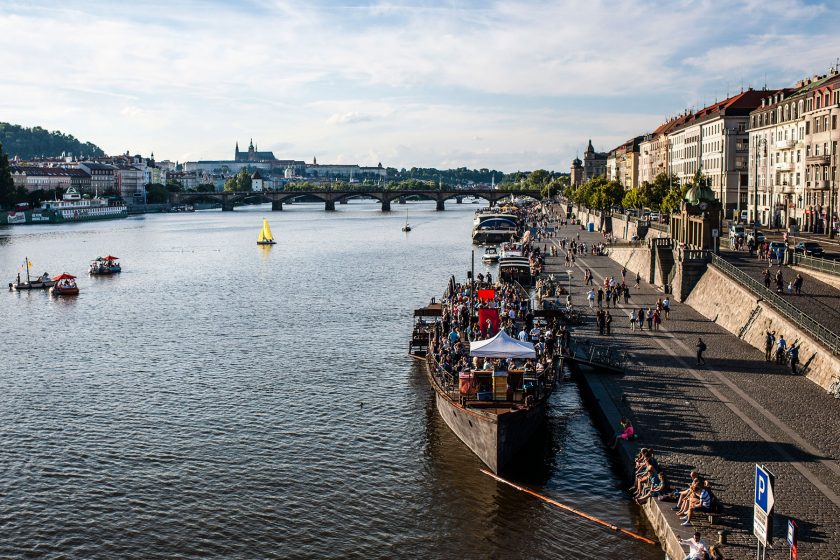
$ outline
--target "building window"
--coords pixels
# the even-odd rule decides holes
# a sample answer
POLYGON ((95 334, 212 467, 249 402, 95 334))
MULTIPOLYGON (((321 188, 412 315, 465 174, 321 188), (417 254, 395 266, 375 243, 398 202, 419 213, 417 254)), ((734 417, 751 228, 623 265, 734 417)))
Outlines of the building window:
POLYGON ((837 115, 832 115, 832 129, 836 129, 837 127, 837 115))

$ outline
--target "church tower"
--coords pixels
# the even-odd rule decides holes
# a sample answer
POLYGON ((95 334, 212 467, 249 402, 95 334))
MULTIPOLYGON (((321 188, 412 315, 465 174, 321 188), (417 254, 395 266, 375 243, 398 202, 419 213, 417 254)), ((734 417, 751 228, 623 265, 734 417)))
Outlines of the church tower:
POLYGON ((239 161, 239 157, 240 151, 238 146, 238 142, 237 140, 235 150, 235 154, 234 161, 239 161))

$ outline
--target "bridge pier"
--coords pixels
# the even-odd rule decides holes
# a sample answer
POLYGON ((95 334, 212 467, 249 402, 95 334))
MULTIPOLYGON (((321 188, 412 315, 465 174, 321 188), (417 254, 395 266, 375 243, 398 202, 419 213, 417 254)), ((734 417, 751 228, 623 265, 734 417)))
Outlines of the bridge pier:
POLYGON ((436 211, 444 211, 445 209, 445 204, 444 200, 441 199, 436 201, 436 211))
POLYGON ((388 199, 382 199, 381 204, 381 209, 384 213, 391 210, 391 201, 388 199))
POLYGON ((329 200, 325 201, 325 211, 334 211, 336 210, 335 205, 335 201, 333 200, 329 200))
POLYGON ((406 204, 406 197, 404 196, 400 196, 398 200, 398 203, 402 205, 406 204))
POLYGON ((222 201, 222 210, 223 212, 232 211, 234 210, 234 205, 233 201, 230 201, 226 199, 222 201))
POLYGON ((272 201, 272 211, 283 211, 283 203, 278 201, 272 201))
POLYGON ((458 204, 462 204, 463 202, 463 197, 461 196, 457 196, 456 199, 456 203, 458 204))

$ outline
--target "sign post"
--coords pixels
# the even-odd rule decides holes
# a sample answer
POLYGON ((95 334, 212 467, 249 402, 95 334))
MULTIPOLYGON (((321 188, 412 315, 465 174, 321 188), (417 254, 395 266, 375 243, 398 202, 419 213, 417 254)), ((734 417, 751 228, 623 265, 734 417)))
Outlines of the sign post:
POLYGON ((756 464, 755 475, 754 498, 754 521, 753 532, 758 541, 757 556, 758 560, 763 548, 765 554, 768 541, 772 542, 774 494, 774 477, 772 473, 764 467, 756 464))
POLYGON ((790 560, 797 560, 797 525, 792 519, 788 519, 788 530, 787 537, 788 543, 790 547, 790 560))

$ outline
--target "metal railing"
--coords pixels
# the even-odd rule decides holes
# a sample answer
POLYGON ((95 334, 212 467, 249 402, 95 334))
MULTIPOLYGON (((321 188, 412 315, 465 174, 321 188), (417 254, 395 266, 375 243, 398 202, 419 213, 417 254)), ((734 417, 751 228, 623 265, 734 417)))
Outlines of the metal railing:
POLYGON ((776 310, 821 343, 834 354, 840 355, 840 334, 831 330, 820 324, 775 293, 767 288, 760 282, 717 255, 711 254, 711 264, 767 302, 776 310))
POLYGON ((802 253, 792 253, 793 264, 801 266, 818 271, 840 276, 840 260, 832 260, 806 255, 802 253))

